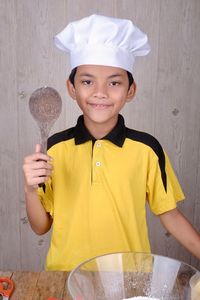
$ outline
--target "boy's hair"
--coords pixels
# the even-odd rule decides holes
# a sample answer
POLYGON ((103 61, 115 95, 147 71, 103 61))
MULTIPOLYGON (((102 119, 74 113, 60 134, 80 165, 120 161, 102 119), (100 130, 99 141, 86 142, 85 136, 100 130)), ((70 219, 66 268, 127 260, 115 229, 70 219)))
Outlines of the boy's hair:
MULTIPOLYGON (((70 82, 74 85, 74 81, 77 69, 77 67, 73 69, 70 74, 69 77, 70 82)), ((134 82, 134 79, 132 75, 128 70, 127 73, 127 74, 129 82, 129 89, 130 87, 134 82)))

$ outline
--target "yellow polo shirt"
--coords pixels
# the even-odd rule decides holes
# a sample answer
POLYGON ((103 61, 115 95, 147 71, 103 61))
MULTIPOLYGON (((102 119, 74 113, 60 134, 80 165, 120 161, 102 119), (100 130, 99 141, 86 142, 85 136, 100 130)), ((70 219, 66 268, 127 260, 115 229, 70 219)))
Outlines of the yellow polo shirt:
POLYGON ((53 218, 53 225, 51 241, 46 262, 46 270, 70 270, 82 262, 94 256, 115 252, 124 251, 150 252, 150 248, 146 220, 146 201, 153 213, 158 215, 176 207, 176 202, 182 200, 184 196, 167 157, 158 141, 149 134, 130 129, 125 127, 123 117, 119 115, 118 123, 114 129, 105 137, 100 140, 94 140, 85 127, 82 116, 78 118, 77 126, 51 136, 48 141, 48 154, 53 157, 54 171, 52 176, 44 188, 39 188, 39 194, 45 210, 50 213, 53 218))

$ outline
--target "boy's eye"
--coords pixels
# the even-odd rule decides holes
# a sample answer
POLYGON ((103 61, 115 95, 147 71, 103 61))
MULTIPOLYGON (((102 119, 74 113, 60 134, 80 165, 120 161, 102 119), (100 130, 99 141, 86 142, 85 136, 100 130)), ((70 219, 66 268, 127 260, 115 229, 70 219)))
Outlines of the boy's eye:
POLYGON ((85 85, 91 85, 92 83, 92 81, 90 80, 82 80, 81 83, 85 85))
POLYGON ((109 84, 112 86, 116 86, 120 85, 120 82, 116 81, 114 81, 109 84))

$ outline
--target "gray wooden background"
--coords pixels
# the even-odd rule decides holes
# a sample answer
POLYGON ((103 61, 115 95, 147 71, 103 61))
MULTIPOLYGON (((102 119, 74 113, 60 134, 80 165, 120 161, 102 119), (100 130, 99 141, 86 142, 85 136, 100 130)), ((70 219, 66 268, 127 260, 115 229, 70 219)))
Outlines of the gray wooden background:
MULTIPOLYGON (((39 270, 43 268, 50 235, 37 236, 32 232, 28 223, 24 201, 22 164, 24 156, 33 152, 35 143, 39 141, 39 133, 37 125, 30 114, 28 107, 29 97, 34 90, 44 85, 48 85, 57 89, 63 98, 63 110, 51 133, 64 129, 75 124, 77 117, 81 113, 67 94, 65 83, 69 71, 67 57, 53 46, 52 37, 61 30, 69 22, 93 13, 97 13, 131 19, 148 34, 152 50, 146 58, 139 58, 135 66, 135 79, 138 87, 135 101, 127 105, 123 111, 128 126, 151 133, 159 139, 169 156, 186 195, 186 201, 179 206, 181 210, 196 228, 200 232, 200 94, 200 0, 53 0, 0 0, 0 133, 0 270, 39 270)), ((148 219, 153 252, 180 259, 200 269, 200 262, 183 249, 172 237, 167 237, 157 218, 148 212, 148 219)))

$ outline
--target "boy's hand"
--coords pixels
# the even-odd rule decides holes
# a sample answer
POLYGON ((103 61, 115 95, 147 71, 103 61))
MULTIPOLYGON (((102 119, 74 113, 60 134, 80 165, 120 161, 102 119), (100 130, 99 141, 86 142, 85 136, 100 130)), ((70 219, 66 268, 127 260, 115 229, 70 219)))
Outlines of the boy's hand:
POLYGON ((30 191, 37 188, 39 184, 46 182, 51 174, 52 174, 53 167, 51 163, 52 159, 49 155, 42 153, 42 147, 40 144, 36 144, 35 151, 35 153, 24 158, 23 171, 24 171, 25 181, 25 188, 30 191))

